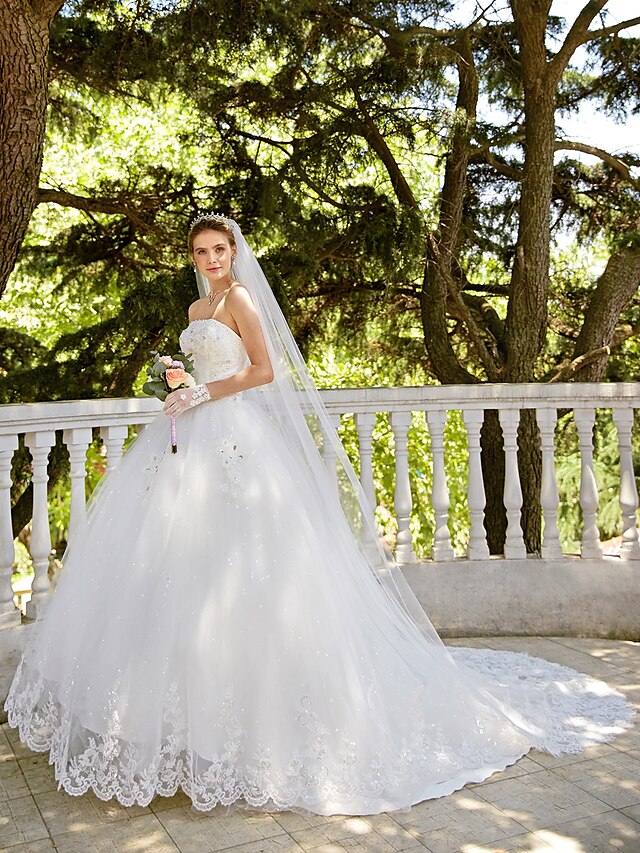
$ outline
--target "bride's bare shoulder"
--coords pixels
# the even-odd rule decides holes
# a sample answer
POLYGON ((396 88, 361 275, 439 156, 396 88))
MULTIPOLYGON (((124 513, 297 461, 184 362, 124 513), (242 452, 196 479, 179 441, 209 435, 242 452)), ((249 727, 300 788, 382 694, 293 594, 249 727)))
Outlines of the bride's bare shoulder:
POLYGON ((208 298, 204 297, 197 300, 190 305, 188 311, 188 318, 190 322, 196 319, 201 319, 207 316, 208 298))
POLYGON ((245 286, 239 281, 235 280, 231 284, 225 296, 225 303, 228 303, 232 305, 238 304, 251 299, 245 286))

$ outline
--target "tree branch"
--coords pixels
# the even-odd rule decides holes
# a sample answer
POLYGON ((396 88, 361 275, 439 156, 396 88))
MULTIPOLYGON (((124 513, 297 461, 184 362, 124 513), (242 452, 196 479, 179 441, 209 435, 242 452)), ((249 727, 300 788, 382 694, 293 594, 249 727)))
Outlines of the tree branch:
MULTIPOLYGON (((502 371, 487 347, 478 326, 457 285, 452 275, 449 267, 442 255, 439 246, 434 247, 434 258, 438 266, 439 272, 446 284, 449 297, 460 318, 466 327, 470 339, 487 374, 489 381, 497 382, 502 380, 502 371)), ((450 310, 450 314, 455 313, 450 310)))
POLYGON ((589 40, 587 36, 589 26, 598 13, 602 11, 608 0, 588 0, 570 28, 560 48, 548 64, 548 72, 554 81, 554 87, 560 79, 565 69, 577 47, 589 40))
POLYGON ((515 182, 521 182, 523 174, 522 170, 509 164, 504 160, 496 155, 488 145, 480 148, 472 149, 469 159, 472 161, 483 160, 496 171, 515 182))
POLYGON ((419 205, 410 187, 390 149, 356 88, 351 87, 359 110, 363 119, 363 136, 378 156, 385 167, 390 178, 393 188, 400 203, 416 210, 419 209, 419 205))
POLYGON ((632 326, 626 326, 623 330, 617 325, 622 312, 626 308, 637 293, 640 282, 640 248, 626 248, 618 251, 611 255, 594 291, 591 295, 580 332, 577 338, 573 354, 574 361, 584 356, 589 356, 588 361, 580 365, 581 381, 600 381, 606 369, 607 356, 610 349, 634 333, 625 334, 632 326), (600 356, 590 356, 600 350, 600 356))
POLYGON ((608 36, 608 35, 615 34, 624 29, 630 28, 640 24, 640 16, 597 30, 590 30, 587 34, 589 37, 585 42, 608 36))
POLYGON ((83 197, 66 191, 46 188, 40 188, 38 191, 37 204, 48 203, 53 203, 91 213, 104 213, 125 216, 136 227, 145 232, 153 230, 152 226, 144 221, 136 210, 120 202, 114 200, 83 197))
POLYGON ((598 361, 604 356, 608 357, 613 352, 620 348, 627 339, 640 335, 640 326, 632 326, 628 324, 623 324, 620 326, 616 327, 611 344, 603 346, 581 355, 568 362, 564 362, 559 368, 552 378, 547 381, 551 382, 565 381, 575 378, 576 374, 582 370, 598 361))
POLYGON ((574 377, 580 370, 598 360, 603 356, 609 356, 612 348, 609 346, 604 346, 579 356, 568 363, 563 364, 553 377, 547 381, 550 383, 567 381, 574 377))
POLYGON ((560 139, 555 142, 555 150, 573 150, 588 154, 597 157, 612 167, 627 182, 637 189, 640 189, 640 181, 633 177, 628 166, 624 161, 613 155, 603 149, 576 141, 560 139))
POLYGON ((233 132, 242 137, 255 141, 264 142, 283 151, 285 154, 289 155, 290 153, 287 146, 291 147, 295 145, 295 141, 293 140, 288 141, 284 140, 275 140, 271 138, 240 129, 236 125, 233 132))

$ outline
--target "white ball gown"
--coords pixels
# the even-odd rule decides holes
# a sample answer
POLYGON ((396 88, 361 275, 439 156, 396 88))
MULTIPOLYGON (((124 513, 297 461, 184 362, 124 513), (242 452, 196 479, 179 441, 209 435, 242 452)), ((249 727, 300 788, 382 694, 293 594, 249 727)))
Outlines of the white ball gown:
MULTIPOLYGON (((257 403, 238 395, 189 409, 178 421, 178 454, 169 452, 168 419, 160 414, 129 447, 118 468, 103 481, 91 505, 86 530, 70 545, 61 579, 19 666, 6 705, 10 722, 33 751, 49 751, 60 786, 74 796, 92 789, 100 798, 144 806, 156 795, 172 796, 181 787, 200 811, 231 803, 270 810, 302 809, 321 814, 369 814, 405 808, 425 799, 442 796, 505 767, 535 746, 554 752, 579 750, 588 743, 611 738, 629 722, 631 710, 619 694, 570 670, 525 656, 464 650, 452 656, 440 642, 430 642, 375 580, 354 540, 337 535, 298 463, 257 403)), ((181 336, 182 350, 193 353, 199 382, 232 375, 247 362, 242 340, 228 327, 213 319, 192 321, 181 336)))

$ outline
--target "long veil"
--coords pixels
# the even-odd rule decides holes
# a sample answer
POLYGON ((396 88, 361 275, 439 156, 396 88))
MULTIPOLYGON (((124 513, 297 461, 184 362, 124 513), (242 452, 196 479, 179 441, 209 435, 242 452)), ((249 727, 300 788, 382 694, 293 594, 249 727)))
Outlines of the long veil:
MULTIPOLYGON (((381 541, 375 527, 374 512, 368 501, 282 312, 259 263, 236 222, 224 217, 233 229, 237 250, 234 266, 236 279, 248 289, 258 313, 274 371, 274 381, 269 384, 245 393, 266 410, 273 425, 279 430, 291 452, 304 462, 310 484, 315 490, 320 503, 331 522, 331 528, 335 535, 351 537, 357 543, 361 558, 357 565, 344 568, 356 572, 366 566, 390 597, 431 643, 443 644, 399 568, 381 541), (322 455, 336 466, 335 471, 329 471, 322 455)), ((195 268, 200 297, 209 294, 208 280, 195 268)))

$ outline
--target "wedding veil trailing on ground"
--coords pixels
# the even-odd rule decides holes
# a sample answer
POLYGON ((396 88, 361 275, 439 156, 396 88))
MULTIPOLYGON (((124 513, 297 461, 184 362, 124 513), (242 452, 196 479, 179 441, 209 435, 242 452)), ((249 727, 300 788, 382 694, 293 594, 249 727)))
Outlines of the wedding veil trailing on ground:
MULTIPOLYGON (((279 430, 291 452, 304 461, 309 481, 326 513, 336 536, 350 536, 356 539, 363 558, 362 562, 375 576, 381 586, 429 641, 442 645, 441 641, 398 567, 381 541, 375 526, 373 509, 370 505, 282 312, 256 257, 235 221, 217 214, 212 216, 232 225, 237 249, 234 265, 236 278, 249 292, 258 313, 274 372, 274 381, 269 384, 245 393, 267 411, 274 426, 279 430), (324 449, 325 458, 335 459, 336 475, 329 474, 318 444, 324 449)), ((200 297, 209 294, 208 280, 195 268, 200 297)), ((362 566, 352 566, 349 571, 362 571, 362 566)))

